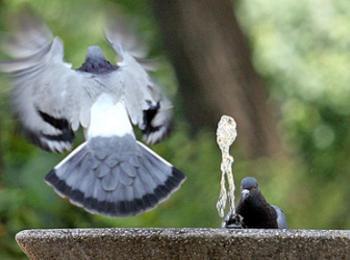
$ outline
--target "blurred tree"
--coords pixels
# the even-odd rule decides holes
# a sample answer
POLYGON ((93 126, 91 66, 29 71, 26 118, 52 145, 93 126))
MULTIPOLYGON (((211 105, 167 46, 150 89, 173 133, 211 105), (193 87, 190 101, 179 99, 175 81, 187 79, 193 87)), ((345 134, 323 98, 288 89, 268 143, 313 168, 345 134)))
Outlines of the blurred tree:
POLYGON ((184 100, 187 117, 195 131, 203 126, 209 126, 213 128, 217 124, 219 117, 223 114, 233 115, 238 121, 240 132, 244 132, 239 141, 244 150, 249 157, 254 158, 264 155, 271 155, 280 150, 281 146, 276 127, 276 121, 273 108, 268 99, 265 87, 261 79, 254 69, 250 59, 250 53, 247 42, 234 14, 231 0, 220 0, 216 1, 206 0, 199 1, 193 0, 186 1, 174 0, 170 1, 158 0, 152 0, 152 5, 162 31, 165 43, 175 67, 179 81, 180 91, 184 100))
MULTIPOLYGON (((0 136, 0 177, 3 173, 3 154, 2 139, 1 134, 0 136)), ((0 123, 0 133, 1 133, 1 130, 2 126, 0 123)), ((1 183, 1 177, 0 179, 0 185, 1 183)), ((1 122, 1 116, 0 118, 0 122, 1 122)))
MULTIPOLYGON (((2 138, 2 134, 1 136, 3 125, 2 127, 1 121, 2 123, 2 117, 0 113, 0 177, 3 173, 3 155, 2 138)), ((3 10, 3 6, 4 4, 3 0, 0 0, 0 10, 3 10)), ((2 29, 0 23, 0 30, 2 29)), ((0 185, 1 183, 1 177, 0 179, 0 185)), ((0 14, 1 16, 1 12, 0 14)))

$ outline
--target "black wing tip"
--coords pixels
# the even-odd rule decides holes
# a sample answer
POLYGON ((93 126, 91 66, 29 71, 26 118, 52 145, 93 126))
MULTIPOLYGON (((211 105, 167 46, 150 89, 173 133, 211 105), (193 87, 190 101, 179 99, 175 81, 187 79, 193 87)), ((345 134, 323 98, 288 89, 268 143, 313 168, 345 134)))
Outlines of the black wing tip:
MULTIPOLYGON (((57 129, 60 132, 56 134, 46 134, 23 127, 22 130, 23 135, 35 145, 41 148, 46 151, 51 152, 62 152, 65 150, 70 150, 70 146, 73 142, 75 137, 75 133, 71 128, 67 120, 65 119, 55 118, 37 109, 38 113, 45 122, 51 125, 57 129), (50 142, 56 144, 50 146, 50 142)), ((20 117, 16 112, 15 117, 20 117)), ((21 122, 21 120, 18 121, 21 122)))
POLYGON ((186 179, 186 177, 183 172, 174 167, 172 167, 172 175, 176 181, 180 184, 186 179))
POLYGON ((52 169, 45 177, 45 181, 50 182, 51 184, 55 184, 53 183, 58 180, 58 178, 56 174, 56 170, 54 169, 52 169))
POLYGON ((56 190, 57 193, 64 197, 68 197, 71 202, 76 205, 85 209, 86 211, 112 217, 120 217, 133 216, 151 209, 153 208, 161 202, 167 199, 171 194, 177 190, 185 179, 185 175, 177 169, 173 167, 172 171, 172 175, 168 178, 164 184, 160 185, 150 194, 146 194, 141 198, 130 201, 120 201, 116 202, 100 201, 94 198, 86 198, 82 192, 78 190, 75 190, 70 187, 62 180, 57 175, 55 169, 51 170, 45 177, 45 181, 56 190))
POLYGON ((37 110, 40 116, 44 121, 60 131, 60 133, 55 135, 49 134, 45 134, 41 133, 41 136, 51 141, 57 141, 72 142, 74 138, 74 131, 73 131, 69 122, 66 118, 58 118, 50 115, 38 109, 37 110))
POLYGON ((57 170, 53 169, 45 176, 45 181, 51 186, 55 188, 59 193, 65 196, 66 196, 68 191, 70 187, 63 181, 57 176, 56 171, 57 170))
POLYGON ((145 133, 149 133, 159 129, 152 126, 152 121, 158 112, 160 108, 160 102, 157 102, 156 105, 152 105, 151 101, 147 100, 145 101, 149 104, 149 108, 145 110, 143 110, 143 122, 144 128, 142 131, 145 133))
POLYGON ((28 130, 24 129, 23 132, 24 136, 33 144, 48 152, 62 152, 65 150, 70 150, 70 146, 71 146, 75 137, 75 135, 73 131, 64 132, 60 134, 56 135, 45 135, 28 130), (52 146, 50 148, 49 142, 60 143, 59 145, 63 149, 58 149, 52 146), (61 146, 63 142, 66 146, 61 146))
POLYGON ((172 131, 174 126, 170 116, 160 124, 158 125, 153 125, 152 122, 157 115, 158 113, 162 113, 161 108, 161 101, 160 101, 155 105, 150 105, 150 106, 147 110, 143 110, 143 124, 141 128, 141 130, 147 143, 154 144, 159 142, 165 138, 169 136, 172 131), (159 135, 156 138, 155 135, 159 135))
POLYGON ((149 144, 156 144, 160 142, 170 136, 170 135, 173 131, 174 125, 172 121, 170 123, 166 124, 156 127, 150 127, 146 129, 148 130, 142 130, 143 136, 144 136, 144 140, 149 144), (163 133, 159 134, 159 137, 153 140, 149 141, 148 141, 151 135, 154 135, 158 133, 156 132, 161 132, 163 133))
POLYGON ((49 115, 49 114, 42 111, 37 108, 37 111, 42 119, 47 123, 60 130, 69 129, 70 127, 68 120, 64 118, 57 118, 53 116, 49 115))
POLYGON ((70 129, 66 129, 68 130, 63 130, 62 133, 56 135, 52 135, 42 134, 42 137, 50 141, 59 141, 71 143, 73 142, 75 136, 74 132, 70 129))
POLYGON ((49 115, 38 110, 37 110, 39 114, 45 122, 51 125, 57 129, 60 132, 56 134, 45 134, 39 131, 34 131, 31 129, 24 126, 18 112, 14 112, 14 116, 21 127, 21 134, 26 138, 33 144, 48 152, 55 152, 60 153, 66 150, 70 150, 70 148, 73 142, 75 137, 75 133, 71 128, 68 122, 66 119, 58 119, 61 123, 57 123, 56 118, 52 117, 49 115), (60 125, 60 128, 56 128, 55 125, 60 125), (67 122, 62 122, 66 120, 67 122), (62 129, 62 124, 64 126, 62 129), (52 122, 56 122, 52 124, 52 122))

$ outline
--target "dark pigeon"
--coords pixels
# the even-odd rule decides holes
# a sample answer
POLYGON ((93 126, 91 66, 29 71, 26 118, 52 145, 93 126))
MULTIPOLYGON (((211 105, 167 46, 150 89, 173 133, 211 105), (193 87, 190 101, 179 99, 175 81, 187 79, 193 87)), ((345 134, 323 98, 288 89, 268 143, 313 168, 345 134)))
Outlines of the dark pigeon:
POLYGON ((241 182, 241 198, 237 206, 236 210, 236 214, 239 215, 243 218, 242 222, 242 226, 246 228, 259 228, 284 229, 288 228, 285 215, 281 209, 276 206, 272 205, 268 203, 259 189, 257 180, 252 177, 245 177, 241 182))

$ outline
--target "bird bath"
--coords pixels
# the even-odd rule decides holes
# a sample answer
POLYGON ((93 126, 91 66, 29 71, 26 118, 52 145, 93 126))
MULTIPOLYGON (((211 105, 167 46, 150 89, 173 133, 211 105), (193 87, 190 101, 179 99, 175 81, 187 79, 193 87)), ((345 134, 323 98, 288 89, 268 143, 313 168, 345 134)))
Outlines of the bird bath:
POLYGON ((347 259, 350 255, 350 231, 330 230, 300 230, 226 229, 204 229, 200 228, 166 229, 140 229, 116 228, 114 229, 63 229, 41 230, 26 230, 18 233, 15 238, 22 249, 30 259, 163 259, 347 259))
MULTIPOLYGON (((22 249, 30 259, 168 259, 334 259, 347 259, 350 255, 350 231, 330 230, 297 230, 275 229, 232 229, 220 228, 216 229, 192 228, 138 229, 120 228, 112 229, 63 229, 41 230, 26 230, 17 234, 16 239, 22 249)), ((229 148, 237 136, 234 119, 224 116, 220 122, 217 134, 218 143, 222 153, 222 160, 221 168, 222 172, 220 197, 217 206, 219 215, 227 226, 229 219, 224 219, 225 213, 225 208, 229 208, 226 216, 235 216, 234 181, 231 169, 233 161, 233 157, 229 155, 229 148), (228 184, 228 191, 226 187, 226 180, 228 184)), ((231 226, 238 227, 243 225, 234 221, 231 226)))

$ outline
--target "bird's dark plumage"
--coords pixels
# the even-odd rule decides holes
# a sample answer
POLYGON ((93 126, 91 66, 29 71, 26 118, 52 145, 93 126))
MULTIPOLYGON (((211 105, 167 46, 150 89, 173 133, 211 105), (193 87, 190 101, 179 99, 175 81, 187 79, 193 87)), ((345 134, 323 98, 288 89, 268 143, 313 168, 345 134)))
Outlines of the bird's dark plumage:
POLYGON ((285 217, 283 213, 280 209, 275 206, 269 204, 264 197, 260 191, 256 179, 251 177, 245 177, 241 182, 241 198, 235 212, 243 217, 243 226, 247 228, 287 228, 285 217))
POLYGON ((117 70, 118 66, 110 63, 104 56, 102 50, 97 46, 90 46, 88 49, 87 57, 86 57, 85 61, 78 70, 81 71, 89 73, 99 74, 103 74, 112 72, 116 70, 117 70))
POLYGON ((269 205, 260 192, 260 191, 254 189, 250 191, 248 196, 240 201, 240 203, 238 204, 236 212, 243 217, 243 222, 245 227, 252 228, 278 228, 277 221, 277 215, 273 207, 269 205))

